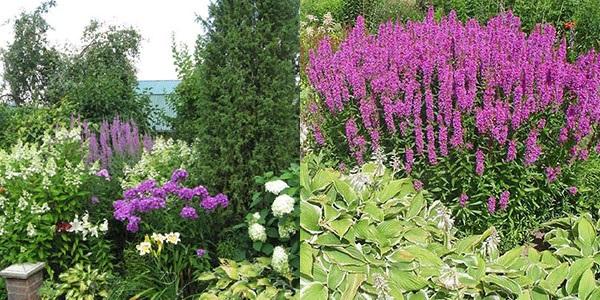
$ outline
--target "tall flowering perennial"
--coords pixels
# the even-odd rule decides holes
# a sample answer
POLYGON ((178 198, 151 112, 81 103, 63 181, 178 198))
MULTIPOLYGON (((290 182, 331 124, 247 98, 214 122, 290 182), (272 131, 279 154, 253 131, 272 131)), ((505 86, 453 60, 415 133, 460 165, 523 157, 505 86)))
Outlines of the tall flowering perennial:
POLYGON ((89 150, 87 161, 89 163, 100 161, 103 168, 107 168, 109 165, 113 156, 117 155, 122 156, 132 156, 136 157, 141 155, 143 149, 151 150, 153 145, 152 138, 147 134, 140 134, 138 127, 133 121, 122 121, 117 115, 110 124, 107 120, 102 122, 98 134, 91 130, 87 122, 82 123, 84 139, 88 144, 89 150))
POLYGON ((184 170, 178 169, 173 172, 171 179, 161 186, 154 179, 149 179, 142 182, 138 185, 125 191, 123 195, 123 199, 118 200, 113 203, 114 210, 113 215, 115 219, 127 222, 127 230, 131 232, 138 232, 141 219, 141 215, 147 213, 157 210, 167 208, 168 205, 176 205, 183 202, 183 207, 178 214, 185 219, 198 219, 197 209, 201 208, 208 213, 215 211, 218 207, 225 208, 228 206, 228 197, 222 194, 211 196, 203 186, 198 186, 194 188, 189 188, 182 186, 182 182, 187 179, 188 173, 184 170), (170 201, 169 197, 175 200, 176 201, 170 201))
MULTIPOLYGON (((399 149, 404 149, 404 168, 407 173, 413 171, 415 164, 421 161, 434 165, 452 152, 475 154, 473 174, 484 177, 484 167, 489 165, 485 160, 499 160, 489 153, 490 149, 501 149, 504 157, 498 159, 504 163, 516 161, 527 166, 538 164, 551 149, 543 148, 548 139, 572 149, 571 159, 583 160, 588 157, 590 148, 600 144, 594 130, 600 123, 600 55, 593 51, 581 56, 573 63, 567 61, 565 40, 558 40, 556 31, 551 25, 539 25, 529 36, 521 31, 520 20, 509 12, 493 18, 484 26, 473 20, 461 24, 454 12, 435 22, 432 9, 423 22, 391 23, 381 24, 377 34, 369 34, 365 28, 365 20, 359 16, 355 26, 335 49, 328 39, 323 39, 317 48, 311 51, 307 73, 311 86, 320 95, 318 115, 326 116, 330 123, 323 122, 320 138, 336 140, 340 123, 345 124, 346 146, 357 163, 361 165, 366 151, 375 151, 384 143, 402 141, 399 149), (560 130, 549 129, 547 123, 558 124, 560 130), (327 132, 328 126, 336 129, 327 132)), ((553 169, 549 174, 549 181, 559 174, 553 169)), ((568 163, 566 159, 557 163, 568 163)))

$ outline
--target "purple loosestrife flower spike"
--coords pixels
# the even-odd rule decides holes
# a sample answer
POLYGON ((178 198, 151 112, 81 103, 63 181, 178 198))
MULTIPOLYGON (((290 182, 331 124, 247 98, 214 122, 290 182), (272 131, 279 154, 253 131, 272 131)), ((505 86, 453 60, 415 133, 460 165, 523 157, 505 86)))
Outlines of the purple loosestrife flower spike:
POLYGON ((465 207, 467 202, 469 198, 465 193, 462 193, 459 198, 459 204, 463 207, 465 207))
POLYGON ((490 196, 488 199, 487 205, 487 209, 490 214, 494 214, 496 210, 496 197, 494 196, 490 196))
POLYGON ((505 210, 507 208, 509 200, 510 194, 510 192, 508 191, 504 191, 503 193, 502 191, 499 201, 499 206, 501 210, 505 210))
POLYGON ((418 192, 422 190, 424 185, 423 184, 420 180, 414 180, 413 182, 413 186, 417 192, 418 192))
POLYGON ((484 165, 485 157, 483 152, 481 149, 477 149, 475 156, 476 156, 476 161, 475 172, 478 176, 482 176, 484 172, 484 165))

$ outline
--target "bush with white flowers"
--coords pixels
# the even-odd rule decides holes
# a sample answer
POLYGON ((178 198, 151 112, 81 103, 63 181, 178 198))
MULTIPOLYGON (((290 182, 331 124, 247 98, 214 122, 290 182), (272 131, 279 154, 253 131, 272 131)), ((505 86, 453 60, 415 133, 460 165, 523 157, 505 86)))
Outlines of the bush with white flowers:
POLYGON ((10 149, 0 151, 0 265, 5 266, 18 261, 44 261, 56 269, 67 268, 80 260, 102 265, 106 264, 95 260, 97 256, 106 257, 93 252, 98 242, 83 243, 88 235, 96 236, 105 226, 101 224, 91 225, 86 217, 84 224, 79 220, 73 220, 83 211, 91 196, 88 188, 91 179, 98 170, 97 165, 87 166, 84 161, 87 150, 81 143, 81 131, 76 127, 72 129, 59 128, 51 132, 47 132, 40 143, 30 143, 18 142, 10 149), (71 221, 77 221, 75 228, 80 235, 67 235, 60 239, 55 236, 66 233, 71 221), (69 253, 67 257, 60 253, 69 253))

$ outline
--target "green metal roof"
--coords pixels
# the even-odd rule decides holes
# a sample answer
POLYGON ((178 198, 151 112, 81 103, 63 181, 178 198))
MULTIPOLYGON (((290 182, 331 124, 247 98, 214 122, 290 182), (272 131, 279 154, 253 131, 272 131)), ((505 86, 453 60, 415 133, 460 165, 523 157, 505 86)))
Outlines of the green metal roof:
POLYGON ((180 82, 180 80, 139 80, 138 83, 138 89, 142 91, 147 91, 154 95, 163 95, 172 93, 180 82))

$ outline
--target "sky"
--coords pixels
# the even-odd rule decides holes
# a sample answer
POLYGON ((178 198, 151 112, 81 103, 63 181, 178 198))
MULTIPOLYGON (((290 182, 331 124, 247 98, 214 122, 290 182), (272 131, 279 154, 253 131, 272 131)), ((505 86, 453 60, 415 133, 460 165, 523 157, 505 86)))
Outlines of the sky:
MULTIPOLYGON (((106 24, 133 26, 141 33, 143 40, 141 44, 140 56, 136 64, 138 80, 159 80, 178 79, 171 54, 172 36, 174 32, 177 43, 184 43, 192 51, 197 35, 202 31, 201 27, 195 20, 197 15, 204 17, 208 16, 208 6, 211 0, 171 0, 167 1, 149 0, 56 0, 57 5, 48 12, 46 19, 52 29, 48 34, 49 40, 52 44, 60 46, 67 45, 81 46, 80 39, 84 29, 91 19, 95 19, 106 24)), ((33 11, 43 0, 0 0, 0 47, 4 48, 12 40, 14 35, 12 25, 15 18, 21 11, 33 11)))

